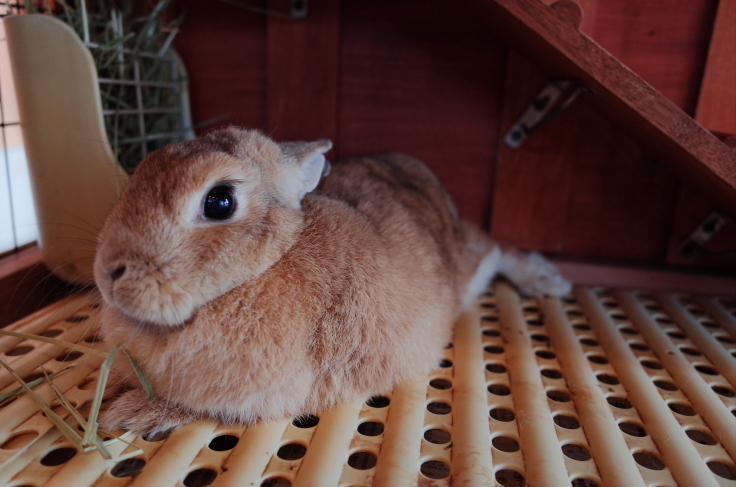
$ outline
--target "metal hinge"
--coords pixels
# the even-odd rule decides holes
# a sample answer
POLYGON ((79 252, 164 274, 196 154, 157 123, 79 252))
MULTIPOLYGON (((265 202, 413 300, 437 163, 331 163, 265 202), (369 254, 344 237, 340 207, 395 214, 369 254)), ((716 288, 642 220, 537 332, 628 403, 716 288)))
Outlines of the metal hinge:
POLYGON ((704 248, 707 244, 726 224, 730 219, 718 212, 713 211, 687 238, 686 237, 678 247, 678 251, 681 256, 688 258, 697 253, 702 253, 713 256, 725 256, 734 253, 730 252, 716 254, 712 254, 704 248))
POLYGON ((527 137, 538 130, 569 107, 580 93, 594 93, 594 91, 578 79, 556 79, 549 82, 537 95, 521 117, 512 127, 504 137, 505 144, 514 149, 518 148, 527 137))

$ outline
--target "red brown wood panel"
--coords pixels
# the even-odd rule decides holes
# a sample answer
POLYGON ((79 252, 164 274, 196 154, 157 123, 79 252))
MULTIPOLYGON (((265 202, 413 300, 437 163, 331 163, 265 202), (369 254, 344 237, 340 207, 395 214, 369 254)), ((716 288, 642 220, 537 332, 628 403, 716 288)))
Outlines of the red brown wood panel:
MULTIPOLYGON (((190 80, 189 90, 193 121, 195 125, 218 117, 230 116, 216 125, 222 126, 235 125, 247 127, 265 129, 266 117, 266 15, 251 12, 219 1, 178 0, 173 7, 187 13, 181 30, 175 41, 176 48, 184 61, 190 80)), ((250 4, 265 6, 265 2, 254 1, 250 4)), ((210 130, 213 125, 201 128, 199 132, 210 130)))
POLYGON ((450 191, 461 215, 484 226, 488 223, 492 191, 493 164, 498 140, 498 127, 503 84, 505 48, 495 41, 487 25, 477 21, 468 10, 456 3, 448 1, 433 2, 431 7, 425 2, 414 0, 398 2, 380 0, 371 2, 345 2, 343 6, 343 45, 340 122, 341 128, 341 147, 343 155, 401 151, 424 160, 437 174, 450 191))
MULTIPOLYGON (((521 149, 511 149, 504 144, 500 146, 497 162, 494 201, 491 228, 493 237, 503 242, 523 248, 558 253, 563 250, 565 227, 569 217, 566 212, 571 189, 572 163, 575 156, 578 135, 576 109, 572 108, 523 142, 521 149)), ((512 127, 548 80, 533 64, 512 48, 509 54, 507 69, 506 92, 503 109, 502 134, 512 127)))
POLYGON ((701 81, 718 0, 614 0, 597 2, 595 25, 591 37, 610 53, 688 114, 693 115, 701 81))
POLYGON ((680 244, 715 210, 703 197, 686 187, 682 187, 679 193, 675 218, 667 251, 667 263, 688 266, 704 267, 725 271, 729 269, 736 269, 736 259, 733 254, 736 250, 736 224, 732 221, 724 226, 704 248, 715 256, 708 256, 699 251, 689 256, 680 255, 679 250, 680 244))
POLYGON ((662 171, 661 166, 650 159, 638 143, 605 117, 587 106, 586 99, 581 99, 577 131, 577 150, 573 164, 570 195, 566 210, 568 218, 565 227, 563 251, 565 255, 603 260, 647 264, 663 264, 679 182, 671 175, 662 171))
MULTIPOLYGON (((329 137, 337 146, 338 140, 338 97, 340 42, 340 0, 320 0, 309 3, 307 19, 301 20, 291 20, 274 17, 268 18, 268 44, 267 79, 268 93, 267 122, 269 134, 277 140, 309 140, 329 137)), ((269 0, 269 8, 279 11, 288 11, 290 2, 286 0, 269 0)))
MULTIPOLYGON (((566 112, 526 140, 519 149, 500 148, 497 167, 494 210, 491 228, 494 238, 522 247, 570 256, 626 262, 661 263, 669 232, 677 181, 650 162, 635 140, 618 130, 614 124, 598 114, 590 107, 592 95, 582 95, 566 112)), ((509 59, 507 90, 513 88, 518 96, 505 98, 503 129, 507 130, 519 117, 547 79, 534 65, 514 53, 509 59)))

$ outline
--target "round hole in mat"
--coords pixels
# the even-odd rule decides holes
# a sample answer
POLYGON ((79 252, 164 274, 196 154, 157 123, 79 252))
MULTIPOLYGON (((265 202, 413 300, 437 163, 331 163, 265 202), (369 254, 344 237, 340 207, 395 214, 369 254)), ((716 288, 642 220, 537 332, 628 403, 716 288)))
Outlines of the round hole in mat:
POLYGON ((633 453, 633 457, 638 464, 645 468, 653 470, 662 470, 666 467, 662 460, 652 453, 647 451, 638 451, 633 453))
POLYGON ((39 434, 35 431, 23 431, 15 434, 9 437, 5 442, 0 445, 0 449, 7 450, 12 450, 19 449, 27 445, 33 441, 39 434))
POLYGON ((114 466, 109 473, 115 477, 131 477, 136 475, 146 466, 146 461, 140 458, 128 458, 114 465, 114 466))
POLYGON ((507 385, 501 384, 492 384, 487 387, 489 392, 495 395, 504 396, 509 395, 511 391, 507 385))
POLYGON ((711 461, 706 463, 707 465, 713 473, 723 478, 730 480, 736 480, 736 466, 718 461, 711 461))
POLYGON ((98 302, 91 305, 92 310, 93 309, 97 309, 101 307, 101 303, 98 302))
POLYGON ((695 369, 701 373, 708 375, 718 375, 718 372, 713 368, 707 365, 697 365, 696 364, 695 369))
POLYGON ((531 339, 535 341, 542 342, 546 343, 550 341, 549 337, 545 335, 539 334, 531 334, 531 339))
POLYGON ((430 443, 437 444, 444 444, 448 443, 451 439, 451 434, 443 429, 435 428, 425 430, 424 435, 424 439, 430 443))
POLYGON ((435 378, 430 381, 429 384, 431 388, 442 390, 450 389, 452 386, 452 382, 446 379, 440 378, 435 378))
POLYGON ((204 487, 211 484, 217 478, 217 473, 215 470, 207 468, 200 468, 189 472, 183 481, 183 484, 187 487, 204 487))
POLYGON ((614 407, 622 409, 627 409, 632 408, 631 402, 626 398, 615 396, 608 396, 606 399, 609 404, 614 407))
POLYGON ((495 309, 496 307, 496 305, 492 303, 481 303, 481 307, 487 309, 495 309))
POLYGON ((520 446, 518 442, 514 439, 510 437, 500 435, 496 436, 492 439, 492 445, 497 449, 504 452, 515 452, 520 450, 520 446))
POLYGON ((685 335, 678 331, 672 330, 666 332, 668 336, 672 337, 670 338, 681 339, 685 339, 686 337, 685 335))
POLYGON ((453 365, 452 361, 445 359, 441 359, 439 362, 439 367, 444 368, 448 368, 452 366, 453 365))
POLYGON ((705 312, 699 308, 697 307, 687 307, 688 311, 693 315, 698 316, 704 316, 705 314, 705 312))
POLYGON ((57 466, 67 462, 73 458, 76 455, 77 451, 75 448, 69 447, 60 447, 52 450, 48 452, 40 459, 40 463, 45 466, 57 466))
POLYGON ((420 467, 420 472, 426 477, 432 479, 442 479, 447 478, 450 474, 450 466, 444 462, 439 460, 429 460, 422 463, 420 467))
POLYGON ((281 446, 277 452, 277 456, 284 460, 291 461, 301 459, 306 454, 307 448, 303 445, 299 443, 288 443, 281 446))
POLYGON ((540 371, 541 375, 548 378, 553 379, 559 379, 563 377, 562 373, 558 370, 545 368, 540 371))
POLYGON ((531 306, 527 305, 522 307, 522 310, 526 312, 535 313, 539 312, 539 308, 535 306, 531 306))
POLYGON ((714 337, 719 341, 723 343, 732 344, 736 343, 732 338, 724 335, 719 335, 714 337))
POLYGON ((81 390, 91 390, 95 388, 97 383, 97 378, 89 378, 84 380, 84 381, 77 385, 77 388, 81 390))
POLYGON ((680 351, 688 355, 695 356, 701 356, 702 354, 697 350, 693 348, 689 347, 680 347, 680 351))
POLYGON ((643 352, 650 351, 650 348, 646 345, 642 343, 636 342, 629 342, 629 347, 634 350, 641 351, 643 352))
POLYGON ((498 483, 504 487, 522 487, 526 485, 524 476, 520 473, 514 470, 513 469, 500 469, 495 472, 495 478, 498 483))
POLYGON ((672 320, 666 317, 661 317, 661 316, 655 318, 655 321, 661 324, 671 324, 673 323, 672 320))
POLYGON ((547 397, 552 400, 558 402, 568 402, 571 400, 569 394, 563 391, 557 390, 548 390, 546 393, 547 397))
POLYGON ((73 323, 81 322, 85 321, 90 318, 89 317, 88 315, 78 315, 67 318, 65 321, 73 323))
POLYGON ((145 434, 141 436, 144 441, 149 442, 157 442, 165 440, 170 436, 174 429, 169 429, 167 430, 161 431, 151 434, 145 434))
POLYGON ((621 431, 631 436, 638 437, 644 437, 648 435, 644 427, 638 424, 627 421, 617 423, 621 431))
POLYGON ((365 451, 360 451, 354 453, 350 455, 347 462, 349 466, 355 469, 360 470, 368 470, 376 466, 377 461, 377 457, 372 453, 365 451))
POLYGON ((56 361, 63 362, 69 362, 75 360, 83 355, 83 353, 79 352, 64 352, 55 358, 56 361))
POLYGON ((584 316, 583 312, 579 310, 571 309, 570 309, 566 311, 566 314, 569 316, 581 317, 584 316))
POLYGON ((730 353, 735 359, 736 357, 736 350, 732 350, 730 353))
POLYGON ((572 443, 564 444, 561 448, 564 454, 568 457, 574 460, 581 461, 586 461, 591 459, 591 456, 587 448, 581 445, 576 444, 572 443))
POLYGON ((688 405, 680 403, 675 402, 667 403, 668 407, 674 412, 681 415, 688 416, 695 416, 695 411, 688 405))
POLYGON ((615 320, 627 320, 627 316, 626 316, 619 312, 612 312, 610 315, 611 318, 615 320))
POLYGON ((582 338, 578 341, 582 344, 588 346, 598 346, 599 342, 593 339, 589 338, 582 338))
POLYGON ((579 421, 574 417, 562 414, 558 414, 553 417, 554 422, 559 426, 566 429, 576 429, 580 428, 579 421))
POLYGON ((376 421, 366 421, 359 424, 357 428, 358 433, 365 436, 377 436, 381 435, 384 431, 384 424, 376 421))
POLYGON ((366 403, 369 407, 378 408, 382 408, 387 407, 390 403, 390 399, 384 396, 373 396, 367 400, 366 403))
POLYGON ((602 356, 598 355, 588 355, 587 358, 590 362, 598 364, 605 364, 609 363, 608 359, 602 356))
POLYGON ((314 427, 319 423, 319 417, 312 415, 303 416, 297 417, 292 420, 293 425, 299 428, 306 429, 314 427))
POLYGON ((629 335, 635 335, 639 333, 634 329, 629 327, 623 327, 618 330, 621 332, 621 333, 629 335))
POLYGON ((50 337, 55 337, 63 333, 64 330, 60 329, 51 329, 43 331, 38 335, 40 336, 47 337, 52 338, 50 337))
POLYGON ((291 481, 286 478, 282 477, 271 477, 266 479, 261 483, 261 487, 291 487, 291 481))
POLYGON ((504 349, 502 347, 489 345, 489 346, 484 347, 484 349, 487 353, 496 354, 500 354, 504 353, 504 349))
POLYGON ((448 349, 454 348, 453 347, 453 343, 449 343, 443 348, 448 349))
POLYGON ((700 444, 707 445, 713 445, 718 444, 714 437, 710 434, 706 432, 696 429, 687 429, 685 432, 690 439, 695 442, 700 444))
POLYGON ((531 326, 540 327, 544 325, 543 321, 537 318, 528 318, 530 319, 526 319, 526 323, 531 326))
POLYGON ((228 451, 234 448, 238 444, 239 440, 237 436, 226 434, 220 435, 214 438, 209 442, 208 446, 211 450, 218 451, 228 451))
POLYGON ((497 337, 501 336, 501 334, 498 330, 488 329, 484 329, 482 333, 483 333, 483 335, 491 337, 497 337))
POLYGON ((610 385, 617 385, 620 383, 617 377, 613 376, 609 374, 600 374, 596 375, 597 380, 603 383, 610 385))
POLYGON ((44 378, 45 376, 43 373, 39 372, 36 372, 29 374, 22 378, 24 382, 29 383, 41 378, 44 378))
POLYGON ((103 338, 99 333, 95 333, 93 334, 88 336, 84 338, 84 341, 88 343, 95 343, 100 342, 104 339, 103 338))
POLYGON ((481 317, 482 322, 483 321, 490 322, 498 322, 498 317, 496 316, 491 316, 485 315, 481 317))
POLYGON ((563 300, 562 301, 567 304, 575 304, 576 302, 576 300, 574 298, 566 297, 561 299, 563 300))
POLYGON ((645 306, 645 308, 651 311, 660 311, 662 310, 660 306, 652 304, 649 304, 645 306))
POLYGON ((614 301, 603 301, 602 304, 607 308, 617 308, 618 306, 618 304, 614 301))
POLYGON ((535 355, 541 358, 546 359, 552 359, 556 358, 556 356, 553 352, 546 350, 537 350, 536 352, 535 350, 535 355))
POLYGON ((583 478, 578 478, 572 479, 571 486, 574 487, 600 487, 600 485, 595 481, 591 479, 583 478))
POLYGON ((590 331, 591 329, 591 327, 589 325, 580 323, 575 323, 577 324, 573 324, 573 328, 574 328, 581 331, 590 331))
POLYGON ((496 373, 503 373, 507 372, 507 368, 503 365, 498 363, 487 363, 485 367, 489 372, 496 373))
POLYGON ((11 349, 3 353, 7 356, 18 356, 26 354, 34 350, 34 346, 20 346, 11 349))
POLYGON ((670 391, 677 391, 678 387, 673 383, 669 381, 663 380, 655 380, 653 382, 655 386, 663 390, 670 391))
POLYGON ((735 392, 731 389, 726 387, 717 385, 710 386, 713 391, 722 396, 731 398, 736 397, 736 392, 735 392))
POLYGON ((503 408, 495 408, 490 410, 490 417, 498 421, 505 422, 509 422, 515 420, 515 413, 507 409, 503 408))
POLYGON ((450 404, 442 402, 431 402, 425 407, 429 412, 440 415, 445 415, 450 413, 452 409, 450 404))
POLYGON ((641 360, 641 365, 647 368, 654 370, 659 370, 663 368, 661 364, 655 361, 651 360, 641 360))

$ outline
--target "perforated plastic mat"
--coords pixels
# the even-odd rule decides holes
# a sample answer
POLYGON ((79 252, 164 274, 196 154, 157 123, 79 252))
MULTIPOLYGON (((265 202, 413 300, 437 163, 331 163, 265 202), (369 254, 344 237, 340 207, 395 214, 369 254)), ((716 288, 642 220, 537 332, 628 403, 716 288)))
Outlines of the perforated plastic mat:
MULTIPOLYGON (((368 485, 505 486, 541 485, 606 486, 736 486, 736 301, 731 297, 702 297, 578 287, 568 299, 522 300, 509 285, 499 282, 456 324, 455 336, 438 368, 430 375, 359 404, 346 405, 318 416, 258 425, 250 428, 201 421, 182 427, 164 439, 127 438, 144 452, 121 462, 105 461, 98 452, 77 452, 26 395, 0 408, 0 484, 37 486, 46 485, 174 485, 361 486, 368 485)), ((71 402, 81 405, 91 394, 101 359, 33 341, 1 337, 1 358, 28 380, 38 376, 41 364, 49 372, 76 365, 53 380, 71 402)), ((12 325, 9 329, 48 336, 98 348, 96 295, 69 298, 12 325)), ((0 394, 18 386, 4 370, 0 375, 0 394)), ((108 447, 115 456, 133 448, 119 442, 108 447)), ((46 384, 36 388, 50 402, 54 397, 46 384)))

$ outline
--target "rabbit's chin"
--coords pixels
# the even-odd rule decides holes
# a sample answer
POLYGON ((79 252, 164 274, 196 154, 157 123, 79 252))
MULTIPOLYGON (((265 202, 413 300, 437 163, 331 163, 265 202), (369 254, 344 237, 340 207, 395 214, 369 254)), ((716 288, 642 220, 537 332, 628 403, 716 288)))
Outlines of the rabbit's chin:
POLYGON ((183 291, 164 293, 154 291, 130 293, 117 292, 100 286, 100 290, 107 304, 115 308, 131 320, 153 326, 163 326, 174 327, 182 325, 192 318, 200 305, 194 297, 183 291))

